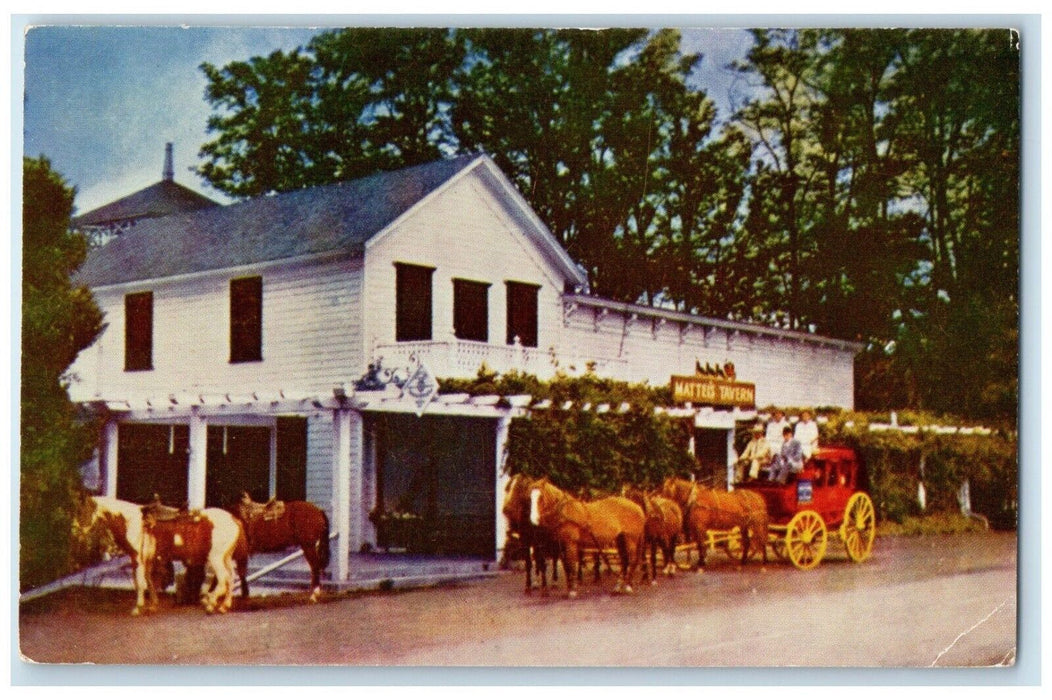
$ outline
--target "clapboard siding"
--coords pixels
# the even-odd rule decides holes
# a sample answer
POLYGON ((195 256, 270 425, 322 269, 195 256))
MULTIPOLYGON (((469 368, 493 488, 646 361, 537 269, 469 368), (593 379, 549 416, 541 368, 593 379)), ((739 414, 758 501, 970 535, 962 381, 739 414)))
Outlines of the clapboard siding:
POLYGON ((699 324, 684 325, 674 321, 661 322, 657 319, 612 311, 605 314, 591 307, 582 307, 567 315, 563 336, 564 343, 558 350, 564 368, 582 371, 593 361, 605 375, 629 381, 665 385, 672 374, 693 374, 696 363, 722 366, 727 362, 734 363, 739 380, 756 383, 756 405, 853 407, 853 352, 822 343, 731 330, 699 324))
POLYGON ((109 399, 167 396, 183 392, 244 394, 279 390, 313 392, 330 390, 335 382, 350 382, 363 372, 361 293, 362 267, 360 258, 264 269, 204 275, 189 279, 95 291, 108 325, 96 348, 84 354, 74 369, 88 379, 76 390, 82 400, 99 391, 109 399), (263 278, 262 362, 229 363, 229 279, 259 274, 263 278), (154 292, 153 371, 124 372, 124 294, 148 290, 154 292))
POLYGON ((459 278, 488 283, 488 339, 490 344, 503 345, 506 340, 506 281, 524 282, 538 285, 538 348, 558 347, 561 339, 561 297, 565 278, 538 252, 538 248, 493 192, 485 174, 476 169, 427 201, 426 205, 374 240, 366 249, 365 294, 369 302, 364 309, 367 350, 395 342, 395 263, 420 264, 436 268, 433 276, 432 338, 436 341, 453 340, 453 279, 459 278))
POLYGON ((317 413, 308 417, 308 439, 306 499, 322 507, 331 517, 334 509, 333 476, 333 424, 332 415, 317 413))

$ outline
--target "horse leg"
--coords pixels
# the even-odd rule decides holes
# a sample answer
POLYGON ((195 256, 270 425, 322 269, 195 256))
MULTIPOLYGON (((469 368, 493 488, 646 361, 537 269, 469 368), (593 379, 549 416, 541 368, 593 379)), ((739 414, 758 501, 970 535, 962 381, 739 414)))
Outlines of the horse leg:
POLYGON ((308 544, 303 546, 302 549, 311 571, 311 591, 309 599, 309 603, 316 603, 321 592, 320 583, 320 575, 321 563, 317 552, 317 548, 308 544))
POLYGON ((533 579, 533 570, 536 564, 536 555, 534 546, 526 545, 525 552, 525 593, 528 595, 532 593, 533 579))
POLYGON ((239 557, 236 562, 237 569, 237 573, 240 579, 242 600, 247 600, 249 597, 248 564, 248 557, 239 557))
POLYGON ((699 571, 705 568, 705 561, 708 545, 708 529, 698 528, 696 531, 696 539, 698 551, 698 561, 696 569, 699 571))
MULTIPOLYGON (((661 544, 660 538, 654 537, 650 543, 650 570, 649 574, 650 578, 650 584, 655 586, 657 579, 657 558, 658 550, 661 544)), ((646 575, 645 564, 644 564, 644 579, 646 575)))
POLYGON ((678 537, 674 534, 665 539, 665 574, 671 577, 675 575, 676 566, 675 559, 675 555, 678 537))
POLYGON ((137 616, 141 614, 145 607, 145 598, 147 586, 147 574, 146 567, 141 557, 133 557, 132 563, 133 565, 132 577, 136 596, 136 601, 130 614, 133 616, 137 616))
POLYGON ((563 564, 566 575, 567 589, 567 598, 573 598, 577 597, 576 583, 580 573, 579 564, 579 559, 581 555, 577 541, 571 539, 562 544, 563 556, 563 564))

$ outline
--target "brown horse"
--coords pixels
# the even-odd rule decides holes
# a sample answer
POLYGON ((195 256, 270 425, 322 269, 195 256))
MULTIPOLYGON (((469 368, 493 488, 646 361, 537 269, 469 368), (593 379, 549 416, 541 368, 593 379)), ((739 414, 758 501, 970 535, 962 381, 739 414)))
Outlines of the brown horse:
POLYGON ((250 549, 252 553, 274 552, 298 545, 302 550, 311 570, 311 602, 316 602, 321 591, 320 582, 321 574, 328 565, 330 558, 329 535, 329 522, 325 512, 313 504, 305 501, 280 501, 272 500, 265 504, 253 502, 249 493, 243 492, 235 513, 244 523, 250 549))
POLYGON ((522 474, 515 474, 505 488, 505 496, 502 512, 508 522, 510 535, 517 537, 525 551, 525 568, 526 572, 525 593, 530 594, 533 588, 533 574, 540 576, 542 593, 547 595, 548 587, 547 562, 552 561, 552 583, 557 581, 559 552, 558 543, 547 531, 531 523, 529 519, 529 503, 530 479, 522 474))
POLYGON ((751 546, 762 552, 764 563, 767 563, 767 544, 769 520, 766 505, 761 496, 746 489, 739 489, 732 492, 719 491, 701 486, 697 483, 678 478, 672 477, 665 481, 662 490, 663 495, 677 502, 683 510, 684 533, 687 539, 697 544, 699 556, 697 567, 704 567, 709 530, 731 530, 736 527, 740 528, 742 547, 742 566, 747 562, 751 546))
POLYGON ((159 519, 156 507, 146 506, 142 508, 143 536, 142 557, 146 567, 145 578, 153 597, 157 598, 156 588, 159 582, 163 587, 165 573, 173 560, 179 560, 187 567, 188 581, 192 572, 202 572, 200 578, 194 578, 199 593, 206 563, 212 568, 217 582, 200 598, 207 612, 225 613, 231 609, 235 561, 242 580, 242 595, 248 597, 247 570, 248 548, 241 522, 224 509, 214 508, 185 512, 159 519))
POLYGON ((574 598, 579 552, 584 544, 590 543, 599 548, 617 547, 621 560, 621 577, 614 592, 631 592, 631 578, 638 564, 643 545, 645 529, 645 517, 640 507, 626 498, 613 496, 586 503, 576 499, 543 478, 532 483, 529 491, 530 521, 550 533, 559 544, 566 576, 568 596, 574 598))
MULTIPOLYGON (((645 534, 645 543, 649 545, 650 557, 649 579, 652 585, 657 579, 656 561, 658 548, 662 550, 664 561, 664 573, 669 576, 674 575, 676 569, 675 558, 675 548, 682 533, 683 521, 682 510, 676 502, 660 495, 650 494, 635 486, 625 486, 622 495, 636 503, 642 508, 646 517, 645 534)), ((644 565, 644 577, 648 576, 644 565)))

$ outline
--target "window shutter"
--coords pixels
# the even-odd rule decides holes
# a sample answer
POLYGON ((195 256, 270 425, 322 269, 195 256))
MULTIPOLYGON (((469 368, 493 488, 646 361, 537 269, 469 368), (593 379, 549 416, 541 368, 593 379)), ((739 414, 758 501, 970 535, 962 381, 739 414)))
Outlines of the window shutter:
POLYGON ((125 371, 133 371, 152 370, 153 310, 153 298, 151 291, 125 295, 125 371))
POLYGON ((434 268, 396 262, 396 342, 432 340, 432 276, 434 268))
POLYGON ((231 280, 230 285, 230 363, 258 361, 262 361, 262 277, 249 277, 231 280))
POLYGON ((538 293, 540 286, 518 282, 506 282, 507 292, 507 343, 513 345, 517 336, 521 345, 529 347, 538 347, 538 293))

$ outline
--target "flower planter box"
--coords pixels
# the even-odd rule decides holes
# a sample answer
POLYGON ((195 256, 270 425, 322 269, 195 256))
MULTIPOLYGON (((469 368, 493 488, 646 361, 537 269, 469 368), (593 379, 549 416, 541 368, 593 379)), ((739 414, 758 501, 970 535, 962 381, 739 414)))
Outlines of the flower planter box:
POLYGON ((428 551, 428 539, 424 519, 417 517, 381 517, 373 520, 376 527, 378 548, 390 551, 395 550, 401 550, 411 553, 424 553, 428 551))

